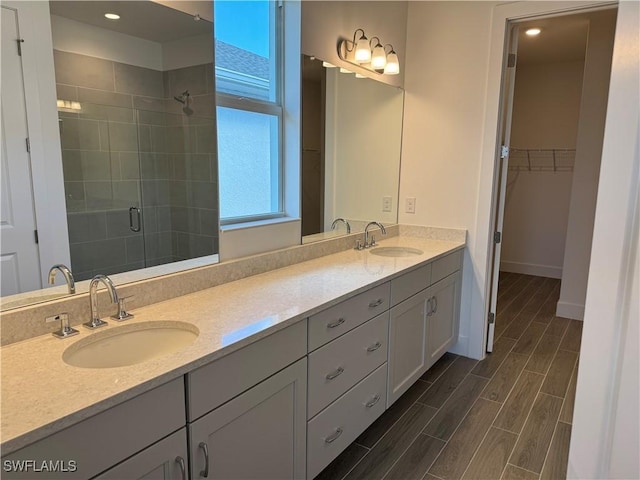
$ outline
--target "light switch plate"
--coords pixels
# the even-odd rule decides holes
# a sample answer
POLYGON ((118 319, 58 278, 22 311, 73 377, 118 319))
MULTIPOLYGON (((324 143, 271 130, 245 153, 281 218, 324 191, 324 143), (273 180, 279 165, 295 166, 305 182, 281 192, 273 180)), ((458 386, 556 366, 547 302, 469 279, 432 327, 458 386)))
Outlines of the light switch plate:
POLYGON ((391 212, 392 208, 392 197, 390 196, 384 196, 382 200, 382 211, 385 212, 391 212))
POLYGON ((416 203, 416 198, 414 197, 407 197, 405 201, 405 212, 408 213, 414 214, 415 213, 416 203))

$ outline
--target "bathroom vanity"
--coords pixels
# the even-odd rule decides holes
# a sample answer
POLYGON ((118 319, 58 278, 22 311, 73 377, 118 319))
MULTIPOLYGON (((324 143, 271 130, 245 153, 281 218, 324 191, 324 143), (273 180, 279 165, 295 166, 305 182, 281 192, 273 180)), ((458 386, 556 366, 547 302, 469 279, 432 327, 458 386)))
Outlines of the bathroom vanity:
MULTIPOLYGON (((139 309, 130 323, 176 320, 193 324, 199 333, 195 342, 179 351, 133 365, 114 368, 77 368, 63 362, 65 349, 95 333, 87 331, 64 341, 48 335, 2 347, 2 376, 3 478, 51 478, 89 478, 111 479, 134 478, 314 478, 394 402, 457 341, 464 242, 402 236, 384 240, 384 246, 412 249, 423 253, 389 257, 375 255, 369 250, 345 251, 254 276, 139 309)), ((105 329, 120 328, 112 323, 105 329)))

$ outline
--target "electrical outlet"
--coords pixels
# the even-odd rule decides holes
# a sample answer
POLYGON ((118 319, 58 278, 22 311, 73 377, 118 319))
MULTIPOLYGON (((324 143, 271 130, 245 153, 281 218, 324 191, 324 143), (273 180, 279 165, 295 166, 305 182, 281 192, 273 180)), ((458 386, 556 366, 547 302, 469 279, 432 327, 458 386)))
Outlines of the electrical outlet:
POLYGON ((416 198, 414 197, 407 197, 405 201, 405 212, 408 213, 414 214, 415 213, 416 203, 416 198))
POLYGON ((392 210, 392 197, 390 196, 384 196, 382 200, 382 211, 385 212, 391 212, 392 210))

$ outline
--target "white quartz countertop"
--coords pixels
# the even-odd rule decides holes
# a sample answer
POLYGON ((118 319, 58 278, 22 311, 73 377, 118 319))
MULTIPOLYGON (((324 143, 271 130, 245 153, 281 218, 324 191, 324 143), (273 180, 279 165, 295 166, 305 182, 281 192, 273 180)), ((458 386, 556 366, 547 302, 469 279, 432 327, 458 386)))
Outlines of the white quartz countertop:
POLYGON ((96 333, 80 327, 80 334, 63 340, 45 335, 0 348, 1 370, 1 453, 5 455, 173 379, 376 285, 383 283, 414 267, 464 247, 464 242, 447 241, 401 236, 381 241, 379 246, 404 246, 424 250, 423 255, 395 258, 372 255, 368 250, 348 250, 211 288, 131 311, 136 317, 121 324, 113 321, 97 332, 127 324, 159 320, 177 320, 191 323, 199 329, 199 336, 193 343, 180 351, 127 367, 88 369, 69 366, 61 360, 64 350, 78 341, 96 333))

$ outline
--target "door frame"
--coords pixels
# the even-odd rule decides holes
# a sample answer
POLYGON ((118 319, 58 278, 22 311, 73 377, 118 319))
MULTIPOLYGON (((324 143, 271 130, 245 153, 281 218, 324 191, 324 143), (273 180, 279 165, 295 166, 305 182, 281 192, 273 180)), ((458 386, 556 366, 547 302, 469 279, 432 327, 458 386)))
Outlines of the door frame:
POLYGON ((619 3, 615 1, 584 1, 562 1, 544 2, 526 1, 500 5, 496 6, 493 13, 489 55, 485 109, 482 155, 481 159, 478 202, 476 221, 476 238, 472 246, 478 257, 485 260, 478 273, 478 287, 472 294, 470 328, 469 337, 475 339, 477 343, 470 344, 468 354, 475 358, 485 358, 488 330, 488 316, 490 305, 491 281, 491 266, 493 262, 493 230, 497 213, 497 196, 499 191, 498 174, 500 164, 495 161, 499 160, 502 112, 502 86, 504 53, 508 46, 508 24, 531 19, 566 15, 609 8, 619 3))
MULTIPOLYGON (((18 22, 20 34, 25 40, 22 44, 22 62, 27 120, 30 148, 34 207, 39 240, 40 268, 43 287, 48 285, 48 271, 52 265, 61 263, 71 267, 60 137, 58 127, 57 99, 51 30, 50 13, 48 3, 10 0, 3 0, 3 5, 18 11, 18 22)), ((57 282, 64 282, 61 276, 57 282)))

